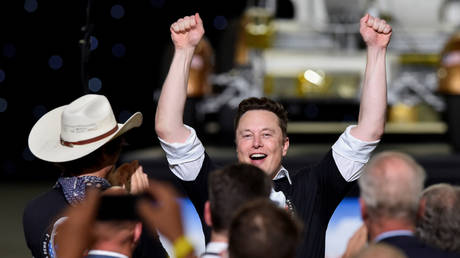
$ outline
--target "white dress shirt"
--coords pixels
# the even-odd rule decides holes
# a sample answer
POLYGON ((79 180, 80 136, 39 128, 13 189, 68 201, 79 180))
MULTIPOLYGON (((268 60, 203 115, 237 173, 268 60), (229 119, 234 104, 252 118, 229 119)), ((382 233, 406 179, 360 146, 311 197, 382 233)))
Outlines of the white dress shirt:
POLYGON ((88 253, 88 255, 100 255, 116 257, 123 258, 129 258, 129 257, 123 254, 115 252, 102 250, 90 250, 88 253))
MULTIPOLYGON (((362 169, 369 159, 372 152, 376 147, 379 142, 379 140, 369 142, 360 140, 352 136, 350 130, 356 125, 350 125, 346 129, 332 146, 332 152, 333 158, 343 178, 348 182, 358 179, 362 172, 362 169)), ((184 143, 169 143, 159 138, 160 144, 166 154, 170 169, 179 179, 186 181, 193 181, 198 175, 201 169, 204 159, 205 148, 197 136, 194 129, 185 125, 190 130, 190 134, 184 143)), ((291 179, 287 170, 283 166, 273 179, 278 179, 284 177, 288 178, 289 183, 292 183, 291 179)), ((271 199, 277 203, 283 203, 284 194, 280 194, 272 190, 271 199)))
POLYGON ((206 246, 205 252, 199 257, 204 258, 209 258, 222 257, 221 254, 225 254, 227 251, 228 247, 228 243, 224 242, 209 242, 206 246))

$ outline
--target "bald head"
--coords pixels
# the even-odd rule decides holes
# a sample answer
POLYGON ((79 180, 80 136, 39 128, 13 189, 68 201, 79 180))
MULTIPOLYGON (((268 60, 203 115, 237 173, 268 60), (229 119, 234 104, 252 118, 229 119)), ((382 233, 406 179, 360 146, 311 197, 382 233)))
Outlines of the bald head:
POLYGON ((363 201, 366 206, 370 216, 376 217, 399 218, 404 218, 411 221, 415 221, 420 196, 424 185, 425 173, 422 167, 412 158, 406 154, 398 152, 381 152, 373 157, 366 166, 363 174, 359 180, 360 194, 363 201))

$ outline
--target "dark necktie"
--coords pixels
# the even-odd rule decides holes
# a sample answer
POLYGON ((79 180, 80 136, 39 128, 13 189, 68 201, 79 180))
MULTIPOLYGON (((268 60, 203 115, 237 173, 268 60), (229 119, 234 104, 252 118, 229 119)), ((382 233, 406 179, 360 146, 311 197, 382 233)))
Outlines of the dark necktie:
POLYGON ((274 187, 275 191, 282 191, 286 196, 287 197, 289 195, 291 186, 290 185, 288 180, 287 177, 282 177, 282 178, 274 180, 273 179, 274 187))

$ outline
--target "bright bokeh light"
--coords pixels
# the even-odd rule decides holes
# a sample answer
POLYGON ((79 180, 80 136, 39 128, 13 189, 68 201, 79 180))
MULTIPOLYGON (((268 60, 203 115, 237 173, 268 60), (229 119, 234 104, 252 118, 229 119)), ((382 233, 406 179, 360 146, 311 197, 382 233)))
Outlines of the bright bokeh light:
POLYGON ((323 75, 318 72, 314 71, 310 69, 307 69, 304 74, 304 78, 311 83, 318 86, 322 84, 324 81, 324 75, 323 75))
POLYGON ((6 75, 3 69, 0 69, 0 83, 1 83, 5 80, 6 76, 6 75))
POLYGON ((90 51, 91 51, 95 50, 98 46, 98 42, 99 43, 97 38, 93 36, 91 36, 90 39, 90 51))
POLYGON ((115 19, 119 19, 123 18, 125 14, 125 10, 123 6, 119 4, 112 6, 111 11, 111 16, 115 19))
POLYGON ((38 3, 37 0, 25 0, 24 4, 24 8, 28 13, 32 13, 36 11, 38 7, 38 3))
POLYGON ((88 87, 92 92, 97 92, 101 90, 102 86, 102 82, 99 78, 95 77, 89 80, 88 87))
POLYGON ((216 16, 213 23, 214 27, 219 30, 223 30, 227 27, 228 23, 227 19, 223 16, 216 16))
POLYGON ((112 50, 112 54, 116 57, 120 58, 124 56, 125 56, 126 51, 126 47, 122 43, 118 43, 114 45, 113 44, 112 50))
POLYGON ((63 65, 63 60, 60 56, 56 55, 52 55, 54 56, 51 56, 48 62, 50 68, 54 70, 56 70, 60 69, 63 65))
POLYGON ((3 98, 0 98, 0 112, 5 112, 7 110, 8 104, 7 100, 3 98))

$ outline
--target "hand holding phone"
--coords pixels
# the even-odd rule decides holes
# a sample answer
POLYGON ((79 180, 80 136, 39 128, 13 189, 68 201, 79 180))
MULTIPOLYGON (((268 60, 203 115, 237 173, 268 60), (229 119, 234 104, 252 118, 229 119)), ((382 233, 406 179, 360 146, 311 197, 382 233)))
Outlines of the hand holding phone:
POLYGON ((148 185, 150 185, 146 192, 150 196, 150 200, 155 200, 155 205, 145 199, 139 201, 138 206, 139 214, 152 231, 158 230, 163 235, 170 241, 173 242, 180 237, 182 237, 184 233, 182 222, 181 207, 177 201, 178 195, 173 186, 166 183, 150 180, 148 185))
POLYGON ((149 195, 145 193, 139 194, 128 194, 126 190, 121 188, 115 189, 111 189, 113 188, 107 190, 102 194, 100 202, 96 219, 101 221, 114 220, 121 220, 140 221, 141 219, 138 214, 137 209, 137 205, 138 201, 142 199, 152 203, 154 199, 149 195))

